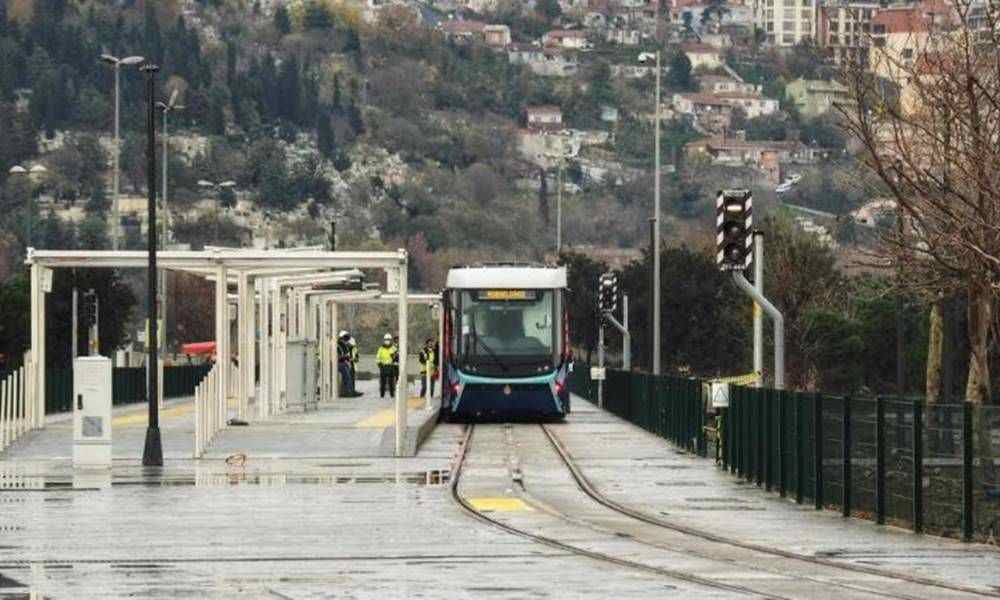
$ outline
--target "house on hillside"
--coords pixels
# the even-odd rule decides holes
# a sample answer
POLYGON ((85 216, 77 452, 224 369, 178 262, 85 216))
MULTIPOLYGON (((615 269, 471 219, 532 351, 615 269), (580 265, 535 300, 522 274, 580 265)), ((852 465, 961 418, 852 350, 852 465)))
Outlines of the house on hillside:
POLYGON ((767 181, 775 184, 781 181, 781 165, 786 163, 795 164, 813 164, 825 155, 825 150, 807 145, 797 140, 775 141, 747 141, 741 132, 735 135, 721 135, 688 143, 685 147, 685 155, 690 156, 705 155, 715 164, 733 166, 754 166, 764 173, 767 181))
POLYGON ((492 24, 484 27, 483 32, 484 40, 487 45, 497 48, 505 48, 510 45, 512 41, 510 29, 507 25, 497 24, 492 24))
POLYGON ((697 78, 701 92, 710 94, 727 93, 760 94, 762 90, 762 86, 755 84, 745 82, 728 75, 713 75, 708 74, 698 76, 697 78))
POLYGON ((550 31, 544 34, 542 38, 542 42, 543 46, 575 50, 582 50, 592 47, 587 38, 587 32, 583 30, 568 30, 560 29, 550 31))
POLYGON ((570 53, 565 53, 561 50, 556 48, 542 48, 529 44, 515 44, 510 45, 507 49, 509 63, 524 65, 537 75, 551 77, 569 77, 575 75, 578 71, 578 60, 570 53))
POLYGON ((700 69, 713 70, 723 66, 724 62, 721 48, 700 43, 685 43, 680 45, 680 49, 687 57, 691 63, 693 69, 700 69))
POLYGON ((810 119, 834 110, 834 104, 845 105, 853 103, 848 88, 836 81, 808 80, 800 78, 788 83, 785 90, 786 96, 794 103, 800 114, 810 119))
POLYGON ((627 46, 636 46, 640 44, 642 36, 640 30, 622 26, 608 29, 605 38, 607 42, 627 46))
POLYGON ((487 26, 485 22, 469 20, 447 20, 439 23, 438 28, 447 40, 459 42, 483 41, 484 37, 484 31, 487 26))
POLYGON ((528 128, 535 129, 561 129, 563 126, 561 107, 553 105, 541 105, 537 106, 530 106, 525 109, 525 120, 528 128))

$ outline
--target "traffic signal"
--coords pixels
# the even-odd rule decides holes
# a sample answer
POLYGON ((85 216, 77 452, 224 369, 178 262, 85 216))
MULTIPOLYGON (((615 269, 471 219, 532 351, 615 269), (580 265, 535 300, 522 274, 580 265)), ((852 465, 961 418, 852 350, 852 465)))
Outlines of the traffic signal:
POLYGON ((753 258, 752 198, 750 190, 726 190, 718 192, 717 201, 717 263, 722 271, 741 271, 750 269, 753 258))
POLYGON ((618 301, 618 281, 617 274, 613 271, 602 274, 599 279, 598 292, 598 309, 602 314, 608 312, 613 313, 617 311, 618 301))

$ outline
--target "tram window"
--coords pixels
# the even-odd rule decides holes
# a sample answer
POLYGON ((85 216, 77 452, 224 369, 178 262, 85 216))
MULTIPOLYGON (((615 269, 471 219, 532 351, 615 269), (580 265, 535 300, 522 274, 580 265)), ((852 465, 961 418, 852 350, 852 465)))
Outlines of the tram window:
POLYGON ((531 299, 515 301, 501 300, 481 300, 479 295, 463 291, 461 313, 462 354, 472 357, 501 356, 528 356, 535 357, 552 355, 555 344, 556 327, 553 312, 553 294, 551 290, 540 290, 530 295, 531 299))

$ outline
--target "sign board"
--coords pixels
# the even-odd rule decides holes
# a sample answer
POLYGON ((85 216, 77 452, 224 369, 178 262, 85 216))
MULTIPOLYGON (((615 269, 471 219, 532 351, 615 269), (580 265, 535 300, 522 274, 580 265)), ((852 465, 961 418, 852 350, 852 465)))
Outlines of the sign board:
POLYGON ((591 367, 591 380, 598 381, 604 381, 606 378, 606 367, 591 367))
POLYGON ((711 404, 713 408, 729 408, 730 385, 729 383, 721 382, 711 382, 711 404))
POLYGON ((43 267, 40 274, 41 278, 40 282, 41 288, 44 293, 51 293, 53 284, 53 271, 51 268, 43 267))
POLYGON ((482 301, 502 301, 533 300, 537 298, 537 292, 533 290, 495 289, 497 290, 483 290, 478 293, 478 299, 482 301))

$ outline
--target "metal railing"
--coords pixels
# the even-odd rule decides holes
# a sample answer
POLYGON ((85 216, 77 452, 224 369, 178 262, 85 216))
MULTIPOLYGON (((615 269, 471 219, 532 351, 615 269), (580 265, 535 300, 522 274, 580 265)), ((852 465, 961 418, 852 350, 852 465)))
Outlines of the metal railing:
POLYGON ((1000 529, 1000 408, 966 403, 926 405, 922 400, 906 400, 883 397, 857 398, 756 388, 732 387, 724 427, 722 457, 723 467, 766 490, 793 496, 797 503, 811 502, 816 509, 835 509, 841 514, 967 540, 998 540, 1000 529))
MULTIPOLYGON (((706 455, 704 427, 705 411, 701 380, 663 375, 656 376, 644 373, 607 369, 604 393, 604 408, 616 415, 699 455, 706 455)), ((596 402, 597 387, 590 379, 589 366, 577 364, 570 378, 570 388, 573 393, 596 402)))
POLYGON ((199 458, 203 455, 206 448, 214 439, 217 433, 226 426, 226 408, 225 395, 222 402, 219 401, 219 386, 225 384, 220 381, 219 370, 213 366, 201 382, 195 387, 195 437, 194 458, 199 458))
POLYGON ((33 428, 32 425, 35 421, 36 403, 31 401, 32 395, 29 385, 28 369, 21 367, 8 373, 0 382, 0 452, 6 450, 11 444, 33 428))
MULTIPOLYGON (((832 509, 849 516, 962 539, 1000 543, 1000 406, 984 406, 967 403, 926 405, 923 401, 885 397, 859 398, 731 385, 728 409, 724 410, 716 431, 722 468, 768 491, 823 509, 832 509)), ((686 449, 705 455, 709 441, 706 437, 706 395, 699 380, 607 370, 604 405, 607 410, 686 449)), ((596 383, 590 380, 589 365, 578 364, 569 379, 571 392, 596 402, 596 383)))

